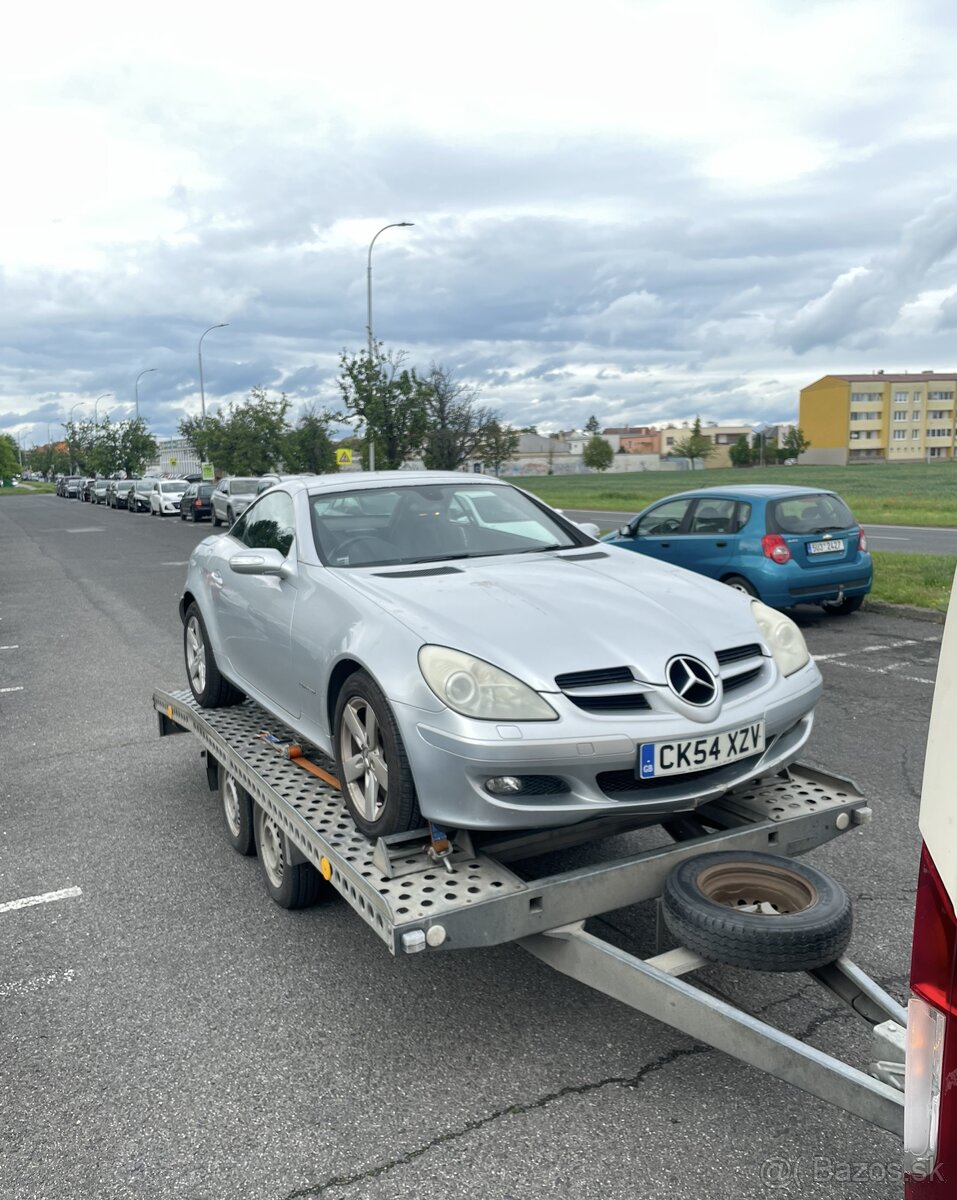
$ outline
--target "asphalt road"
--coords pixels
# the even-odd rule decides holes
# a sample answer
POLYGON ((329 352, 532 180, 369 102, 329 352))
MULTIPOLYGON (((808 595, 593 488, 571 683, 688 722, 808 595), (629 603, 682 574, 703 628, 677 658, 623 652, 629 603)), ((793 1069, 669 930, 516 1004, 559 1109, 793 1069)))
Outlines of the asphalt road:
MULTIPOLYGON (((226 844, 194 738, 158 739, 151 690, 184 686, 176 605, 190 548, 208 529, 40 496, 0 501, 0 1120, 0 1195, 11 1200, 151 1197, 380 1200, 438 1195, 479 1200, 530 1200, 561 1195, 627 1200, 649 1196, 738 1200, 771 1196, 881 1200, 899 1196, 900 1146, 894 1138, 551 972, 514 946, 398 961, 336 896, 303 913, 284 912, 266 898, 255 859, 241 859, 226 844), (18 909, 9 902, 63 891, 63 898, 18 909)), ((831 618, 813 610, 798 618, 827 681, 808 761, 855 778, 874 806, 875 822, 813 853, 809 860, 843 880, 855 901, 856 927, 850 955, 902 1000, 906 993, 922 760, 941 626, 883 614, 831 618)), ((703 982, 786 1030, 862 1066, 868 1060, 864 1027, 804 976, 763 976, 712 967, 703 982)), ((610 914, 603 933, 644 953, 652 952, 653 910, 647 905, 610 914)))
MULTIPOLYGON (((957 529, 906 526, 874 525, 867 523, 865 527, 870 548, 886 551, 931 554, 957 555, 957 529)), ((614 512, 602 510, 578 510, 564 509, 565 515, 576 522, 595 522, 604 531, 620 528, 634 516, 634 512, 614 512)))

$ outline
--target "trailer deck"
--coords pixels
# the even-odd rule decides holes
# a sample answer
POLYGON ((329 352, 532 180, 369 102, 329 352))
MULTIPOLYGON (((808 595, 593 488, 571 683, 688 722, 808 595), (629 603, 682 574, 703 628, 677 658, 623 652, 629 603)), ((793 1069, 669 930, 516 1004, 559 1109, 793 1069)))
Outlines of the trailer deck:
MULTIPOLYGON (((874 1028, 873 1062, 862 1071, 796 1040, 681 978, 708 964, 681 947, 641 960, 587 932, 587 919, 660 896, 667 875, 682 860, 716 850, 762 851, 796 857, 871 819, 871 809, 851 782, 801 765, 726 796, 665 824, 671 843, 558 873, 538 875, 533 860, 542 854, 618 832, 624 827, 608 820, 556 830, 508 834, 451 833, 452 852, 440 862, 430 856, 427 829, 370 842, 355 826, 332 779, 317 778, 274 750, 262 735, 285 740, 291 732, 253 702, 215 710, 199 708, 188 691, 153 693, 161 736, 191 731, 202 745, 210 787, 217 788, 228 773, 284 832, 292 855, 314 865, 397 957, 514 942, 558 970, 799 1087, 900 1135, 904 1123, 900 1082, 906 1012, 846 957, 808 974, 874 1028)), ((324 763, 316 748, 302 747, 312 761, 324 763)))

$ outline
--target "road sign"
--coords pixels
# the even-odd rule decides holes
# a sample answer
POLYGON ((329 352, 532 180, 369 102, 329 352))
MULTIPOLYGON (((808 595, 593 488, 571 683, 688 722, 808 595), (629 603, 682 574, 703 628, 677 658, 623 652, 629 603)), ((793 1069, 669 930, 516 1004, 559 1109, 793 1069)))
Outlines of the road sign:
POLYGON ((338 466, 352 466, 352 449, 340 449, 336 451, 336 461, 338 466))
POLYGON ((214 465, 210 462, 205 462, 201 464, 201 472, 203 481, 214 481, 214 465))

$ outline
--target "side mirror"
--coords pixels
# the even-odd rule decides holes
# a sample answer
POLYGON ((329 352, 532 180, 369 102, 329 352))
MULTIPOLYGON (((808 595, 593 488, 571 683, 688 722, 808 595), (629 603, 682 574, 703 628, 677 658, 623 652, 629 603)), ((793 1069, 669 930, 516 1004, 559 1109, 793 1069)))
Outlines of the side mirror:
POLYGON ((579 529, 587 535, 597 540, 600 536, 600 527, 593 523, 576 523, 579 529))
POLYGON ((633 531, 630 526, 627 525, 620 528, 617 532, 619 537, 628 537, 637 536, 636 531, 633 531))
POLYGON ((273 548, 262 548, 264 549, 248 550, 235 554, 229 561, 230 569, 235 573, 242 575, 287 577, 291 572, 291 568, 286 559, 279 551, 273 548))

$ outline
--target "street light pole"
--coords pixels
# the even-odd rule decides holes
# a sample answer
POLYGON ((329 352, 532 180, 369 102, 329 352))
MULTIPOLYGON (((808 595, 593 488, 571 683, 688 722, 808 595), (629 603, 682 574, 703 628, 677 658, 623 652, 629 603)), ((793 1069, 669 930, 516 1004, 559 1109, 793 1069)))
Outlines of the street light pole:
POLYGON ((202 351, 202 344, 203 340, 208 333, 215 329, 228 327, 229 323, 222 323, 210 327, 204 331, 199 340, 198 347, 198 356, 199 378, 201 393, 201 411, 203 423, 205 424, 206 415, 204 385, 202 351))
POLYGON ((147 373, 150 373, 156 370, 155 368, 149 368, 140 372, 136 378, 134 384, 135 414, 136 414, 135 419, 139 421, 138 392, 138 383, 140 378, 147 373))
MULTIPOLYGON (((371 369, 373 359, 374 345, 372 327, 372 252, 375 242, 382 232, 392 227, 413 227, 414 223, 404 221, 385 225, 374 236, 369 245, 367 265, 367 329, 369 364, 371 369)), ((375 471, 375 447, 373 438, 369 444, 369 471, 375 471)))
MULTIPOLYGON (((94 402, 94 426, 96 427, 98 420, 98 403, 100 399, 113 395, 112 393, 104 393, 98 396, 94 402)), ((95 429, 94 434, 95 436, 95 429)))

